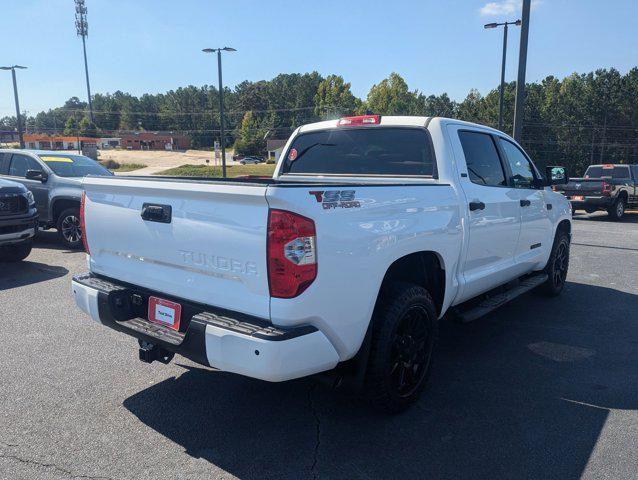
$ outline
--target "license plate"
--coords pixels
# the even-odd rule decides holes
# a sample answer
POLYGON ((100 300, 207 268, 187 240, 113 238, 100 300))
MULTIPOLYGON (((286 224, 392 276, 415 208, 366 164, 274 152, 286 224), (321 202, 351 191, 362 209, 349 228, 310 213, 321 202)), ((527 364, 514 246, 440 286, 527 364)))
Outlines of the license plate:
POLYGON ((148 317, 149 321, 166 326, 175 330, 179 330, 181 314, 181 304, 152 296, 148 300, 148 317))
POLYGON ((574 196, 573 195, 572 200, 577 201, 582 201, 584 200, 584 196, 574 196))

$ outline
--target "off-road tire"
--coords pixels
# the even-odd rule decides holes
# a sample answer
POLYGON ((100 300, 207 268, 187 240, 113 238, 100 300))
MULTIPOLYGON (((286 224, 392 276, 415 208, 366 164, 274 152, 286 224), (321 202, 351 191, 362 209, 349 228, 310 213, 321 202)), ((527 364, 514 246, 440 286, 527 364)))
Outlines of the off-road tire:
POLYGON ((395 413, 401 412, 417 401, 428 381, 438 333, 438 322, 435 304, 427 290, 417 285, 408 283, 396 283, 383 290, 373 316, 371 346, 364 384, 365 397, 373 406, 386 412, 395 413), (400 380, 412 379, 411 385, 402 387, 400 380))
POLYGON ((546 296, 554 297, 559 295, 562 291, 566 282, 566 278, 569 265, 570 237, 566 231, 559 230, 556 234, 549 260, 544 271, 548 275, 548 279, 536 289, 538 292, 546 296))

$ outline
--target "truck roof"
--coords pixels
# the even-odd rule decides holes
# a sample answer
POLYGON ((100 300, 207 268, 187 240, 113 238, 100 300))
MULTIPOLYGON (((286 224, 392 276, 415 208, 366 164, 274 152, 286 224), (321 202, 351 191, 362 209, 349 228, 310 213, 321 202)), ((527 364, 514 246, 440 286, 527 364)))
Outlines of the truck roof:
POLYGON ((587 168, 592 167, 623 167, 638 166, 638 164, 616 164, 608 163, 606 164, 593 164, 588 166, 587 168))
MULTIPOLYGON (((502 132, 487 126, 461 120, 443 117, 409 116, 390 116, 380 115, 380 120, 379 125, 384 126, 399 126, 414 127, 418 126, 422 127, 426 126, 432 122, 440 122, 441 125, 454 124, 460 124, 491 131, 496 133, 503 134, 502 132)), ((323 121, 307 124, 299 127, 295 133, 303 133, 311 131, 322 130, 336 128, 340 119, 323 121)))

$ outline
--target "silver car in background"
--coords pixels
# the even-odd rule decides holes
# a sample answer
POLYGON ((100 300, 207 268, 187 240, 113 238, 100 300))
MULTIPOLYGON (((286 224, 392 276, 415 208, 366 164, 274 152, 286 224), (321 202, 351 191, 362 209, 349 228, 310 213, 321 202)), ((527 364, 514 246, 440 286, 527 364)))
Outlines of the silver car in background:
POLYGON ((88 175, 108 176, 113 174, 97 162, 87 157, 74 152, 12 149, 2 149, 0 153, 0 177, 23 184, 33 195, 39 216, 39 224, 42 229, 56 228, 63 243, 70 248, 82 248, 82 235, 79 212, 82 193, 82 178, 88 175))

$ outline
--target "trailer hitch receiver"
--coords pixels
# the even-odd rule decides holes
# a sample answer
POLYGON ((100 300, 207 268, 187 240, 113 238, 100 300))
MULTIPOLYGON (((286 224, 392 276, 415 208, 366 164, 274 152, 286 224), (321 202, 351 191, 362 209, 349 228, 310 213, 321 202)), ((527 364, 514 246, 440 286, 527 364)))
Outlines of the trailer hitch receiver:
POLYGON ((171 352, 153 343, 143 340, 139 340, 139 359, 143 362, 147 363, 151 363, 156 360, 164 364, 168 364, 174 356, 174 352, 171 352))

